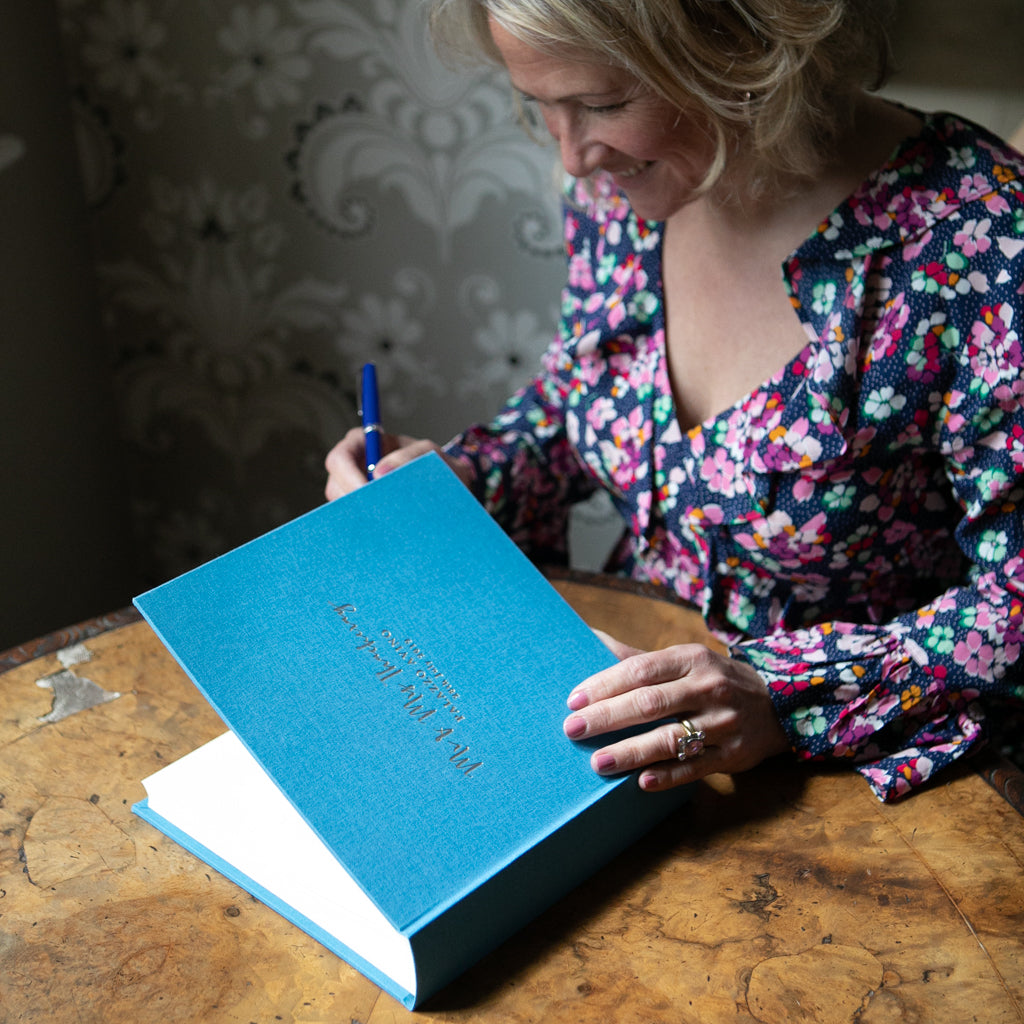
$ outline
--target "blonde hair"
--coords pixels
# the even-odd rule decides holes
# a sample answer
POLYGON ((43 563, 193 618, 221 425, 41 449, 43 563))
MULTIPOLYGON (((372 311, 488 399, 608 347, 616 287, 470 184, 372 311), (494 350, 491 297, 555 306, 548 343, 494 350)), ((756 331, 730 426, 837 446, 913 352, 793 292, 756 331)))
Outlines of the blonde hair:
POLYGON ((439 50, 465 60, 501 61, 490 34, 488 20, 491 16, 506 30, 538 50, 558 54, 573 53, 627 71, 645 87, 680 110, 696 111, 706 122, 716 142, 716 158, 703 185, 708 189, 721 177, 732 154, 743 154, 753 191, 775 181, 811 178, 829 158, 831 145, 850 117, 854 98, 864 88, 878 88, 887 76, 890 55, 885 25, 892 0, 431 0, 431 30, 439 50))

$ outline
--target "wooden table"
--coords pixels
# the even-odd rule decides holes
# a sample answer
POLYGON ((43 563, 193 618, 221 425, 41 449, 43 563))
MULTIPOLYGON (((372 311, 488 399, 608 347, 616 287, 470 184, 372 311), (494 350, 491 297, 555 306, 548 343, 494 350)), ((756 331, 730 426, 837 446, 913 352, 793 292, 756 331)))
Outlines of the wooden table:
MULTIPOLYGON (((575 1024, 694 1024, 755 1020, 768 1024, 1024 1022, 1024 818, 1004 794, 1020 796, 1018 775, 966 766, 894 807, 879 804, 859 775, 806 770, 781 759, 744 775, 698 785, 693 803, 492 954, 414 1015, 319 945, 131 814, 130 805, 144 794, 139 780, 224 730, 145 623, 126 613, 8 654, 0 685, 0 1022, 57 1022, 339 1022, 571 1022, 575 1024)), ((698 618, 676 604, 602 582, 568 580, 556 584, 589 621, 641 647, 704 635, 698 618)))

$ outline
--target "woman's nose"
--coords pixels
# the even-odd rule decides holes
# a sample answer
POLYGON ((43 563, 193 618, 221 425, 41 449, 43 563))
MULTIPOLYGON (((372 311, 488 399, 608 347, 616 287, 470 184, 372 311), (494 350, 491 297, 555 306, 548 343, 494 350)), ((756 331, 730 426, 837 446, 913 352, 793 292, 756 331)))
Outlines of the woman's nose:
POLYGON ((585 177, 598 169, 601 145, 590 138, 584 126, 580 124, 570 111, 553 111, 544 112, 544 118, 548 131, 559 146, 562 165, 566 172, 575 177, 585 177))

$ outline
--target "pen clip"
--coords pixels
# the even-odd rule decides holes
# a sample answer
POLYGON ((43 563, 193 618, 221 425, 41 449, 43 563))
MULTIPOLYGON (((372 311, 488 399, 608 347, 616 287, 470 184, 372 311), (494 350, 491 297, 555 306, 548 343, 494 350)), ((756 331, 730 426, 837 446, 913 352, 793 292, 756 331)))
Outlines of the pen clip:
POLYGON ((367 479, 372 481, 377 462, 381 456, 381 432, 379 398, 375 365, 371 362, 364 365, 361 373, 359 390, 360 406, 359 414, 362 424, 365 441, 366 471, 367 479))

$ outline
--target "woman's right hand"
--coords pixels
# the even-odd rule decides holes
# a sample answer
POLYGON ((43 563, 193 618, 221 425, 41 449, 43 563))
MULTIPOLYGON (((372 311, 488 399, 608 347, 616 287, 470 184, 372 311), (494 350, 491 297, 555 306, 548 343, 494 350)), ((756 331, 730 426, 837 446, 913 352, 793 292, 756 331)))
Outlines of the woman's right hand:
MULTIPOLYGON (((332 500, 350 492, 367 483, 365 464, 365 435, 362 427, 352 427, 326 456, 325 463, 328 474, 325 490, 326 499, 332 500)), ((471 474, 467 466, 445 455, 437 444, 428 440, 384 433, 381 437, 382 456, 375 466, 374 473, 375 479, 429 452, 440 453, 447 463, 466 485, 470 486, 471 474)))

